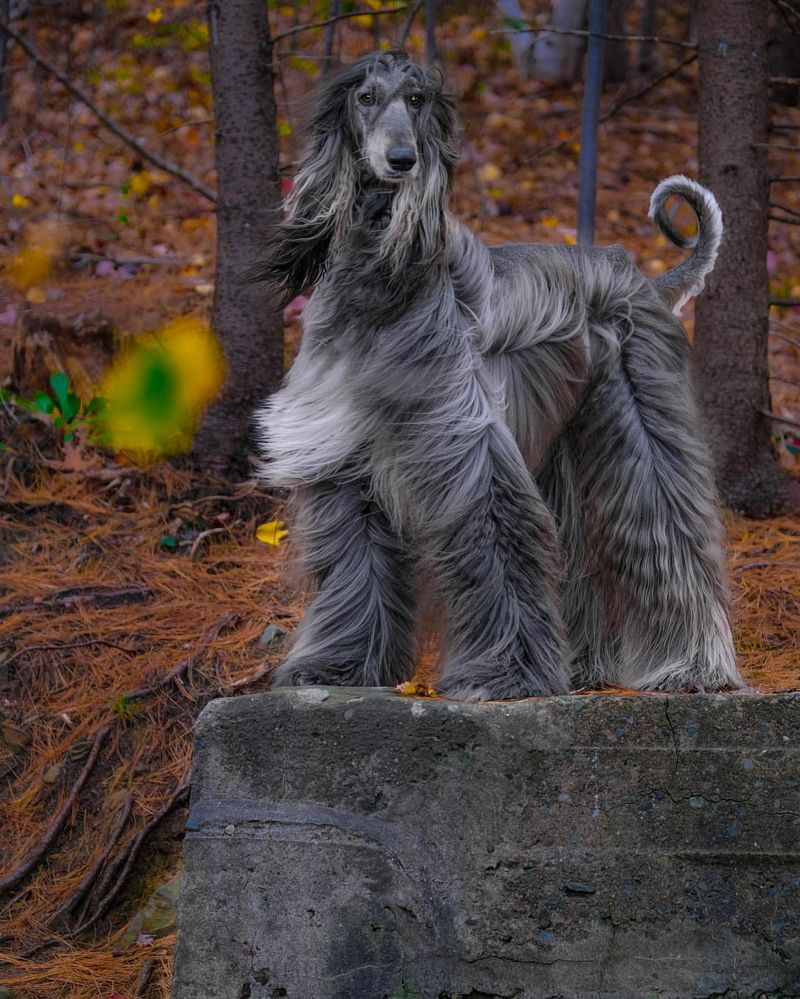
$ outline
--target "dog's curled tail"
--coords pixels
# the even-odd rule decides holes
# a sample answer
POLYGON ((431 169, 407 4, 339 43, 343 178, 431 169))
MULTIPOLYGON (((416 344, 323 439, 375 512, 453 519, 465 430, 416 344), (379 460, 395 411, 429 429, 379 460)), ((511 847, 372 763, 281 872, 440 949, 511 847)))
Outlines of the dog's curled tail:
POLYGON ((693 252, 675 268, 655 278, 653 284, 660 297, 674 312, 678 312, 688 299, 702 291, 706 275, 713 269, 723 233, 723 222, 720 207, 712 193, 693 180, 681 175, 675 175, 664 180, 657 186, 651 197, 649 215, 661 232, 673 243, 681 248, 693 247, 693 252), (681 197, 690 204, 697 218, 697 235, 688 238, 677 230, 666 210, 666 202, 670 196, 681 197))

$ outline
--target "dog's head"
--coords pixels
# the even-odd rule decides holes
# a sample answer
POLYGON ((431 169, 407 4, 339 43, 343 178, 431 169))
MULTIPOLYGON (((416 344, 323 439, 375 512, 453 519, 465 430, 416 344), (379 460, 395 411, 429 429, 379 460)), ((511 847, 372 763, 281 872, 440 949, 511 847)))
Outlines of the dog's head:
POLYGON ((376 258, 388 260, 396 271, 412 246, 415 257, 431 259, 442 244, 446 198, 457 156, 453 143, 455 128, 454 100, 444 91, 440 75, 411 63, 403 51, 378 52, 340 70, 321 86, 307 123, 305 148, 285 206, 287 216, 278 228, 272 255, 252 273, 283 288, 286 298, 319 280, 333 247, 364 218, 359 219, 359 209, 375 191, 383 200, 383 224, 376 258))
POLYGON ((440 159, 450 173, 456 157, 451 142, 454 124, 452 100, 443 91, 441 79, 437 74, 411 63, 403 52, 388 52, 371 56, 357 63, 331 84, 333 100, 344 98, 354 146, 363 170, 379 181, 399 184, 419 176, 421 170, 430 169, 434 159, 440 159))

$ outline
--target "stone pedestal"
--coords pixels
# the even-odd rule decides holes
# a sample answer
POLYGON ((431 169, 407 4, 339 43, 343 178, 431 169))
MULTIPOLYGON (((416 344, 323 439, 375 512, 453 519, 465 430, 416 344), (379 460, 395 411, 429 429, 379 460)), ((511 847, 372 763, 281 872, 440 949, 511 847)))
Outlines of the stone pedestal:
POLYGON ((305 688, 212 702, 199 718, 173 990, 173 999, 539 999, 800 996, 800 695, 572 696, 476 705, 402 697, 387 689, 305 688))

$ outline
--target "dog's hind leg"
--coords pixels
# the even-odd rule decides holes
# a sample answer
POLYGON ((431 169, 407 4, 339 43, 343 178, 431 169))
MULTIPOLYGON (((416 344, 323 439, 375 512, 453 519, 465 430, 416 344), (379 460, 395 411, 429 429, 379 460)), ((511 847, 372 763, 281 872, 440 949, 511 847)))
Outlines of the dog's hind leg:
POLYGON ((577 430, 578 476, 585 506, 586 544, 592 559, 591 571, 604 599, 608 628, 617 654, 605 678, 636 689, 720 688, 743 685, 736 664, 728 616, 721 527, 708 453, 699 438, 698 422, 688 378, 688 349, 681 324, 649 296, 639 295, 631 302, 630 329, 621 339, 620 353, 591 390, 581 410, 577 430))
POLYGON ((299 499, 297 527, 305 563, 316 586, 316 594, 298 629, 296 640, 286 660, 277 668, 274 683, 279 686, 314 684, 365 686, 393 685, 412 676, 415 657, 415 618, 412 594, 412 568, 384 513, 365 495, 359 482, 327 483, 310 486, 299 499))
POLYGON ((535 478, 544 499, 555 518, 564 565, 560 589, 561 604, 571 648, 571 681, 574 686, 598 688, 610 674, 616 656, 613 646, 613 637, 609 634, 603 602, 592 567, 592 554, 586 543, 586 514, 578 480, 578 463, 573 433, 567 430, 555 444, 547 458, 535 471, 535 478))

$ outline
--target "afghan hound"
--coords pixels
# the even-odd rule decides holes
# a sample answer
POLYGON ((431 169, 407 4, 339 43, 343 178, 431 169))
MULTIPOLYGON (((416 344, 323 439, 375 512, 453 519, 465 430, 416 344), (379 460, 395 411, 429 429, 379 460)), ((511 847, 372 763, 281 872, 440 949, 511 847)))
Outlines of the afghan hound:
POLYGON ((286 301, 315 284, 305 312, 302 346, 284 385, 256 415, 267 482, 289 490, 297 505, 295 526, 315 594, 275 680, 278 685, 387 685, 412 676, 423 610, 439 607, 442 621, 440 692, 455 699, 482 700, 557 694, 610 681, 635 689, 716 689, 741 686, 729 623, 721 528, 708 454, 700 439, 684 329, 671 310, 698 291, 714 263, 723 225, 711 193, 684 177, 670 177, 654 190, 650 215, 673 243, 689 245, 665 213, 668 196, 682 196, 699 219, 693 252, 675 269, 651 282, 637 270, 621 247, 510 244, 488 247, 449 214, 448 195, 456 159, 454 105, 436 74, 410 63, 403 52, 382 52, 360 60, 323 86, 308 124, 307 145, 272 248, 253 276, 279 288, 286 301))

